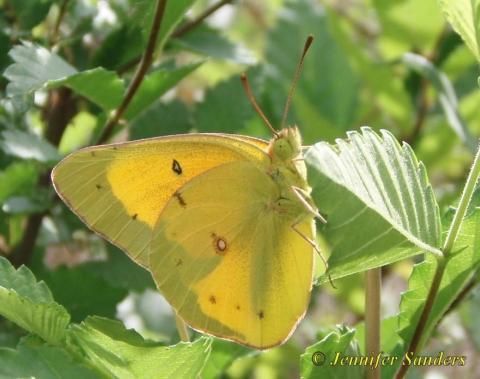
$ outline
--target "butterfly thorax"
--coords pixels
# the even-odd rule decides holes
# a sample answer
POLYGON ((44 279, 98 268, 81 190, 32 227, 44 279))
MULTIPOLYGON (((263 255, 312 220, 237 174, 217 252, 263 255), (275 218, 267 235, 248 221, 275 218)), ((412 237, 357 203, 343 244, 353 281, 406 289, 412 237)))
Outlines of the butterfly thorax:
POLYGON ((294 188, 299 189, 307 195, 309 195, 311 189, 308 185, 306 175, 306 168, 302 152, 302 142, 300 134, 297 127, 294 127, 282 129, 270 142, 268 149, 268 153, 271 159, 271 164, 269 170, 269 174, 277 185, 279 189, 280 195, 275 207, 282 212, 297 214, 305 208, 294 188))

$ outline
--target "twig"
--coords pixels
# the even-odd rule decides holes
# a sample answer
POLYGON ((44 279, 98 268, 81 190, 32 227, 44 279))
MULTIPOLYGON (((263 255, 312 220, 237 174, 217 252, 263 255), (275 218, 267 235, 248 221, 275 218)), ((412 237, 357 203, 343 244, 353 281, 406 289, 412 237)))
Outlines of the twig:
POLYGON ((69 1, 70 0, 63 0, 63 1, 60 7, 59 12, 51 37, 51 43, 54 44, 58 41, 59 36, 59 32, 60 26, 66 13, 67 8, 69 1))
MULTIPOLYGON (((380 326, 381 322, 380 313, 381 291, 381 268, 375 268, 365 272, 366 281, 365 304, 365 353, 369 356, 376 356, 380 351, 380 326)), ((379 365, 367 370, 367 379, 380 379, 381 375, 381 366, 379 365)))
MULTIPOLYGON (((54 146, 58 146, 64 131, 72 118, 76 113, 76 103, 71 90, 65 88, 61 88, 51 92, 45 109, 44 108, 43 117, 46 121, 47 129, 44 137, 54 146)), ((21 241, 13 248, 9 257, 13 265, 17 267, 23 264, 28 264, 32 258, 35 244, 45 212, 30 215, 27 220, 25 230, 21 241)), ((50 184, 50 175, 47 173, 40 176, 38 183, 38 188, 47 188, 50 184)))
POLYGON ((197 17, 181 26, 172 34, 172 37, 176 38, 181 36, 187 33, 196 27, 212 14, 225 5, 229 4, 233 2, 233 0, 220 0, 207 9, 201 14, 197 17))
MULTIPOLYGON (((172 33, 172 37, 179 37, 184 34, 190 31, 201 23, 203 20, 211 15, 223 6, 234 1, 235 0, 230 0, 226 1, 224 0, 214 5, 206 10, 200 15, 196 19, 186 23, 178 29, 172 33)), ((118 74, 122 74, 128 71, 136 65, 140 61, 141 57, 136 57, 126 63, 117 70, 118 74)))
MULTIPOLYGON (((430 104, 428 100, 428 88, 431 83, 427 79, 422 77, 420 80, 420 84, 418 106, 414 124, 411 134, 401 139, 403 140, 413 147, 414 146, 423 126, 430 108, 430 104)), ((449 28, 444 27, 435 42, 434 47, 430 53, 425 57, 435 65, 439 59, 438 50, 448 34, 449 28)))
POLYGON ((167 0, 158 0, 157 3, 152 26, 146 48, 136 72, 119 107, 115 110, 114 114, 106 124, 98 142, 101 144, 107 141, 112 134, 115 126, 121 118, 140 86, 153 60, 153 53, 154 55, 158 35, 165 11, 167 0))

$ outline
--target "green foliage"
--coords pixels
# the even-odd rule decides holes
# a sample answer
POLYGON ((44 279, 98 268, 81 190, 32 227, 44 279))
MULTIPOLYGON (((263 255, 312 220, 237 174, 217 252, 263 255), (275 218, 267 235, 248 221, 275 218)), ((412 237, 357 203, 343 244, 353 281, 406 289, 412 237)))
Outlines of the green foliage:
POLYGON ((480 16, 480 2, 477 0, 440 0, 441 6, 448 20, 456 31, 459 33, 467 45, 478 61, 480 61, 480 32, 479 28, 480 16))
MULTIPOLYGON (((0 256, 7 256, 0 261, 0 378, 24 377, 51 378, 206 378, 363 378, 366 370, 357 366, 314 365, 311 355, 321 351, 330 362, 338 352, 354 356, 365 355, 365 324, 361 321, 332 329, 336 323, 364 319, 364 279, 358 273, 382 267, 385 286, 382 294, 387 312, 381 322, 381 351, 399 357, 407 351, 420 324, 420 352, 427 356, 439 349, 467 356, 467 363, 479 358, 480 336, 476 320, 480 263, 478 193, 446 257, 443 244, 449 229, 480 134, 479 118, 480 0, 375 0, 364 2, 269 0, 262 2, 230 2, 203 19, 197 19, 216 1, 168 0, 149 67, 137 92, 128 103, 110 140, 121 141, 193 132, 234 133, 269 139, 271 135, 248 101, 238 76, 245 71, 257 101, 271 123, 278 129, 304 41, 310 33, 315 37, 296 86, 286 124, 298 126, 304 139, 309 178, 314 203, 329 222, 318 226, 318 241, 328 258, 329 271, 320 275, 312 292, 312 304, 296 333, 284 344, 263 354, 234 343, 194 334, 191 343, 180 342, 172 311, 155 289, 150 273, 130 260, 125 254, 92 234, 56 197, 48 177, 51 169, 66 153, 97 142, 109 118, 124 100, 148 43, 158 1, 147 0, 75 1, 45 0, 0 1, 0 91, 0 256), (455 344, 442 326, 446 314, 454 314, 454 327, 466 329, 473 342, 467 349, 455 344), (431 296, 431 286, 437 273, 442 274, 425 324, 418 322, 431 296), (330 278, 338 289, 327 288, 330 278), (437 335, 436 345, 429 342, 437 335)), ((382 367, 382 379, 392 379, 400 365, 382 367)))
POLYGON ((30 270, 25 267, 20 268, 17 272, 14 270, 5 258, 0 258, 0 314, 18 325, 24 329, 39 336, 49 343, 56 344, 65 336, 65 329, 70 320, 70 316, 64 308, 54 301, 48 287, 42 282, 37 282, 30 270))
POLYGON ((339 357, 359 355, 359 348, 354 338, 356 331, 346 327, 342 327, 337 330, 331 332, 314 345, 308 347, 301 356, 301 368, 302 378, 310 379, 321 378, 328 378, 337 379, 344 378, 353 379, 363 377, 365 368, 359 365, 342 365, 338 364, 339 357))
POLYGON ((368 128, 363 128, 362 133, 352 132, 348 134, 348 141, 338 140, 335 147, 323 142, 313 146, 306 154, 306 159, 311 169, 310 181, 314 189, 313 196, 316 203, 329 219, 323 231, 332 245, 332 251, 329 260, 329 274, 333 279, 392 263, 398 260, 426 251, 440 255, 440 219, 437 205, 423 165, 417 162, 413 152, 408 145, 401 146, 390 133, 383 131, 381 137, 368 128))

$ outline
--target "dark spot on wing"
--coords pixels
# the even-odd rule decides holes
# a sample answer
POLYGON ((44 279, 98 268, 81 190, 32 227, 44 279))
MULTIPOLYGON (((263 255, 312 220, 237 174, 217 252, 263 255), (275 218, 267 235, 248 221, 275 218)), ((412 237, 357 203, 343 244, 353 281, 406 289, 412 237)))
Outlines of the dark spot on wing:
POLYGON ((92 157, 95 157, 96 155, 95 151, 92 151, 90 152, 92 157))
POLYGON ((235 309, 239 311, 241 309, 240 305, 237 304, 235 308, 237 308, 235 309))
POLYGON ((136 214, 132 215, 132 219, 135 220, 136 220, 138 216, 137 212, 136 214))
POLYGON ((175 159, 173 159, 172 165, 172 169, 177 175, 181 175, 183 172, 182 168, 179 162, 175 159))
POLYGON ((262 309, 257 315, 258 315, 259 319, 263 319, 264 317, 264 313, 262 309))
POLYGON ((183 264, 183 260, 182 259, 178 259, 176 263, 176 267, 178 267, 182 265, 183 264))
POLYGON ((177 191, 176 191, 173 196, 177 199, 180 205, 185 208, 187 204, 186 203, 182 195, 177 191))
POLYGON ((214 295, 211 295, 209 299, 210 303, 212 304, 216 304, 216 299, 214 295))
POLYGON ((101 190, 103 188, 102 185, 98 184, 94 185, 96 186, 97 190, 101 190))
POLYGON ((222 237, 218 236, 214 233, 212 231, 211 236, 213 240, 213 246, 215 250, 215 252, 219 255, 225 255, 226 252, 228 248, 227 241, 222 237))

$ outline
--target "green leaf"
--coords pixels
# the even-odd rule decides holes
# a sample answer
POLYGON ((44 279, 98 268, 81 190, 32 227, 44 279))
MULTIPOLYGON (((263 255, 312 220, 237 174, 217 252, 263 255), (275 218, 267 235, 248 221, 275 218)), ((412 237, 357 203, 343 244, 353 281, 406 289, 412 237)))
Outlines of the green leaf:
POLYGON ((60 57, 41 46, 26 42, 21 45, 14 46, 9 53, 15 62, 5 70, 4 76, 11 81, 7 87, 7 94, 12 97, 28 94, 43 88, 56 88, 62 86, 66 86, 107 110, 115 108, 120 102, 123 96, 124 86, 123 81, 113 72, 100 68, 79 72, 60 57))
POLYGON ((480 0, 440 0, 441 7, 448 21, 454 29, 461 37, 474 55, 476 59, 480 62, 480 0))
POLYGON ((0 379, 19 378, 28 378, 45 379, 58 378, 81 379, 98 379, 100 375, 89 368, 77 362, 63 349, 55 347, 24 341, 15 349, 0 348, 0 379))
POLYGON ((191 112, 187 106, 181 101, 175 100, 167 104, 162 103, 160 100, 158 100, 150 106, 138 116, 133 119, 130 124, 130 136, 132 140, 154 137, 164 135, 186 133, 193 129, 193 124, 191 112))
POLYGON ((238 76, 233 77, 218 84, 206 92, 204 99, 196 108, 193 117, 196 123, 196 128, 201 132, 235 132, 244 128, 248 120, 252 119, 255 113, 245 94, 238 76))
MULTIPOLYGON (((478 272, 480 265, 480 210, 478 208, 463 221, 460 233, 448 258, 439 291, 422 335, 422 342, 426 341, 441 318, 461 291, 478 272)), ((399 321, 399 333, 406 343, 409 343, 426 300, 437 266, 436 258, 428 255, 424 261, 415 266, 410 278, 407 291, 403 293, 400 306, 399 321)))
MULTIPOLYGON (((439 247, 441 240, 439 210, 423 165, 417 161, 411 148, 406 144, 400 145, 393 135, 386 131, 382 131, 381 137, 365 126, 361 132, 348 132, 348 140, 337 140, 337 144, 333 146, 324 142, 318 143, 307 151, 306 160, 309 167, 309 182, 313 188, 313 198, 320 211, 328 216, 328 220, 323 233, 332 247, 332 252, 329 258, 329 272, 332 278, 337 278, 388 264, 425 251, 440 255, 439 247)), ((325 275, 319 280, 326 281, 325 275)))
POLYGON ((220 378, 225 371, 236 359, 252 352, 253 350, 236 343, 218 339, 214 339, 212 346, 212 351, 205 367, 202 372, 202 379, 220 378))
POLYGON ((48 142, 33 134, 31 134, 18 130, 7 130, 0 133, 0 149, 4 151, 6 154, 23 159, 30 159, 49 164, 53 164, 59 161, 60 157, 55 148, 48 142))
POLYGON ((14 195, 26 194, 36 185, 38 174, 36 167, 32 162, 20 161, 22 162, 15 162, 8 166, 4 171, 0 171, 0 203, 4 202, 8 198, 14 195))
POLYGON ((160 344, 145 340, 138 334, 131 330, 126 330, 121 322, 95 317, 90 317, 80 325, 75 325, 71 331, 71 338, 83 351, 85 358, 95 367, 101 370, 109 377, 114 377, 138 379, 145 378, 189 378, 196 379, 200 373, 210 353, 211 347, 211 339, 201 338, 192 343, 182 343, 172 346, 164 346, 160 344))
POLYGON ((54 301, 48 287, 42 282, 37 282, 29 269, 23 266, 16 271, 5 258, 0 257, 0 314, 24 329, 32 333, 36 334, 49 343, 56 344, 64 337, 66 328, 70 321, 70 316, 64 308, 54 301))
POLYGON ((306 125, 303 136, 306 141, 318 141, 319 136, 333 140, 339 133, 351 127, 357 111, 358 87, 358 78, 351 68, 347 53, 342 50, 329 29, 329 20, 323 6, 316 0, 301 0, 297 1, 288 1, 280 13, 275 28, 268 33, 266 48, 266 62, 269 62, 265 91, 269 98, 270 109, 263 109, 267 114, 272 116, 273 125, 279 125, 287 94, 307 35, 312 34, 315 38, 307 56, 295 94, 289 124, 298 124, 303 132, 302 125, 306 125), (316 125, 309 129, 307 125, 316 125))
MULTIPOLYGON (((170 35, 179 23, 184 17, 190 7, 194 4, 195 0, 176 0, 167 2, 157 40, 157 48, 162 48, 170 35)), ((135 11, 136 17, 133 19, 138 19, 144 35, 144 40, 147 41, 151 28, 157 2, 149 0, 135 0, 135 11)))
POLYGON ((187 12, 191 6, 195 3, 195 0, 178 0, 174 1, 168 1, 166 7, 164 16, 158 36, 158 46, 163 47, 164 44, 176 27, 184 17, 187 12))
POLYGON ((453 86, 447 76, 442 72, 436 69, 434 65, 423 56, 411 53, 405 53, 402 58, 402 62, 410 68, 430 81, 438 94, 439 100, 447 120, 453 130, 464 144, 474 153, 477 147, 477 141, 471 134, 464 122, 462 117, 459 112, 459 107, 457 98, 453 86))
POLYGON ((79 322, 88 316, 93 314, 106 317, 115 317, 117 304, 128 295, 127 289, 116 286, 112 286, 107 279, 99 275, 94 270, 96 263, 91 262, 71 268, 62 267, 58 268, 53 271, 44 271, 37 274, 39 278, 45 281, 52 292, 56 300, 60 303, 68 310, 71 315, 72 321, 79 322))
POLYGON ((180 38, 172 41, 174 45, 208 57, 232 61, 233 63, 252 65, 256 63, 256 60, 252 52, 243 46, 236 43, 233 43, 225 37, 221 35, 221 31, 213 29, 205 25, 201 25, 192 32, 186 34, 180 38))
POLYGON ((31 214, 40 213, 50 208, 51 204, 49 197, 50 193, 51 192, 43 190, 39 190, 28 196, 13 196, 8 198, 4 203, 1 210, 8 214, 31 214))
POLYGON ((34 1, 26 0, 16 0, 8 4, 12 7, 15 14, 15 18, 18 22, 23 30, 31 30, 45 18, 54 0, 38 0, 34 1))
POLYGON ((92 262, 86 263, 84 266, 89 272, 98 276, 102 280, 107 282, 111 287, 125 289, 137 292, 141 292, 148 288, 156 289, 150 272, 145 269, 134 262, 122 251, 114 246, 110 244, 107 246, 108 256, 107 261, 92 262))
POLYGON ((404 0, 400 1, 394 0, 373 0, 374 10, 380 24, 379 26, 381 31, 377 37, 376 45, 379 49, 382 56, 386 59, 394 59, 406 51, 412 50, 424 52, 430 51, 436 48, 435 43, 444 26, 444 21, 440 10, 438 6, 438 0, 404 0))
POLYGON ((74 74, 78 71, 57 55, 52 53, 42 46, 36 45, 30 42, 24 41, 21 45, 17 45, 12 48, 9 54, 14 62, 3 74, 10 82, 7 87, 7 95, 12 97, 26 94, 42 88, 47 81, 54 80, 59 80, 74 74))
POLYGON ((94 69, 81 72, 62 79, 50 81, 46 83, 48 88, 56 88, 64 85, 70 88, 80 95, 84 96, 91 101, 106 110, 111 110, 117 107, 120 103, 123 97, 124 87, 124 81, 118 77, 116 73, 104 69, 100 67, 94 69))
POLYGON ((317 378, 328 379, 356 379, 364 377, 364 367, 357 365, 340 365, 337 360, 344 356, 360 356, 358 343, 354 340, 355 330, 345 327, 342 327, 330 333, 317 343, 307 348, 300 358, 301 372, 301 377, 305 379, 313 379, 317 378))
POLYGON ((161 68, 151 73, 145 77, 136 94, 126 111, 125 116, 127 119, 131 119, 138 115, 149 106, 153 104, 154 102, 185 77, 199 67, 204 62, 199 62, 187 65, 178 68, 172 69, 167 69, 161 68))

